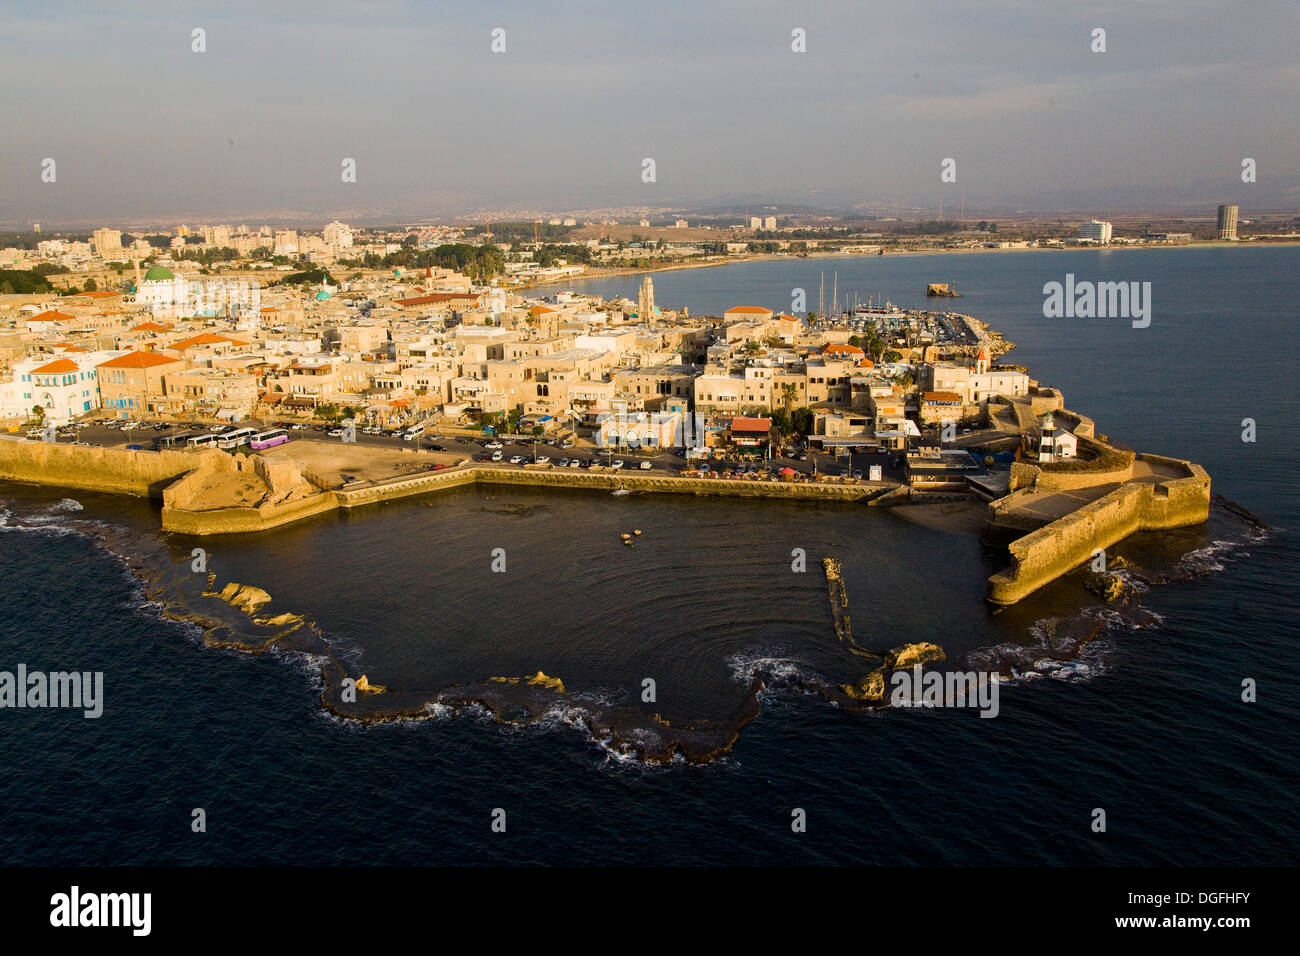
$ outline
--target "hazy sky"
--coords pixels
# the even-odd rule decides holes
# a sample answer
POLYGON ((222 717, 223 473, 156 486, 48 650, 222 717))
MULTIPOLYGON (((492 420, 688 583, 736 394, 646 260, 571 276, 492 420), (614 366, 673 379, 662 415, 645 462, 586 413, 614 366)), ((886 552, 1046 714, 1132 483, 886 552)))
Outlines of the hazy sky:
POLYGON ((1104 213, 1176 203, 1240 201, 1244 208, 1300 208, 1300 5, 1293 0, 1124 0, 1120 2, 839 2, 426 2, 288 3, 198 2, 78 4, 46 0, 17 8, 7 0, 0 9, 0 211, 1 223, 259 218, 259 214, 407 218, 513 206, 555 211, 599 206, 746 203, 938 205, 955 212, 963 190, 968 211, 1067 207, 1104 213), (940 187, 939 164, 945 156, 957 160, 957 183, 940 187), (1258 160, 1258 183, 1240 183, 1242 157, 1258 160), (339 180, 343 157, 357 160, 357 183, 339 180), (1092 28, 1106 29, 1107 53, 1090 52, 1092 28), (642 157, 656 159, 657 183, 641 182, 642 157), (190 52, 193 28, 206 29, 206 53, 190 52), (791 52, 791 30, 806 30, 807 53, 791 52), (489 51, 494 27, 506 30, 506 53, 489 51), (45 156, 57 162, 57 183, 39 179, 45 156))

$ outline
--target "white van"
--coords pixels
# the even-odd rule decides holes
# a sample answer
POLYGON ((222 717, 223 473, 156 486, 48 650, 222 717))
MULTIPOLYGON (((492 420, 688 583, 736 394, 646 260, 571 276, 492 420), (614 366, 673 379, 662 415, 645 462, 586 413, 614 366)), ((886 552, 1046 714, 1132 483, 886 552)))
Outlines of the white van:
POLYGON ((415 440, 422 436, 425 430, 424 425, 416 425, 409 428, 403 435, 403 439, 409 441, 415 440))

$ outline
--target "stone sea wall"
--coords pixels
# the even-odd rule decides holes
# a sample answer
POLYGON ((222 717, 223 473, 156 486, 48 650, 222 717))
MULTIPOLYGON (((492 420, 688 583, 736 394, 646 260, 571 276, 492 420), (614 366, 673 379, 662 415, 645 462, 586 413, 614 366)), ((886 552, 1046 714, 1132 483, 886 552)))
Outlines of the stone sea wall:
POLYGON ((161 498, 165 487, 184 474, 197 468, 204 457, 214 456, 229 457, 218 451, 150 451, 117 449, 61 443, 41 442, 3 438, 0 442, 0 477, 4 479, 92 491, 161 498))
POLYGON ((1139 455, 1142 460, 1177 468, 1186 476, 1153 484, 1132 482, 1009 544, 1011 567, 988 578, 987 600, 1001 606, 1015 603, 1041 587, 1090 560, 1095 548, 1108 548, 1135 532, 1167 529, 1203 523, 1208 518, 1210 498, 1210 478, 1203 468, 1191 462, 1151 455, 1139 455))
POLYGON ((628 471, 596 473, 583 471, 478 467, 463 467, 356 488, 345 486, 335 492, 341 507, 349 508, 469 484, 526 485, 538 487, 562 487, 611 492, 620 488, 639 492, 842 501, 862 501, 873 497, 894 486, 870 482, 849 484, 703 479, 628 471))
POLYGON ((164 507, 162 514, 162 530, 183 534, 204 535, 251 533, 267 530, 337 509, 339 504, 333 493, 325 492, 308 497, 250 507, 233 507, 194 511, 164 507))

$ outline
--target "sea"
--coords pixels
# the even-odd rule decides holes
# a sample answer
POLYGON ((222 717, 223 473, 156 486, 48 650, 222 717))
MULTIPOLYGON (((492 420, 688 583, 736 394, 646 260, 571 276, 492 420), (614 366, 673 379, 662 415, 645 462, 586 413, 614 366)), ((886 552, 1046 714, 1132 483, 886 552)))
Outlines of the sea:
MULTIPOLYGON (((972 313, 1017 345, 1003 360, 1024 365, 1112 438, 1137 449, 1196 460, 1210 472, 1218 499, 1205 527, 1133 538, 1114 549, 1131 562, 1134 596, 1121 607, 1106 605, 1070 575, 1002 613, 983 602, 985 580, 1005 559, 976 538, 863 506, 510 489, 467 489, 325 516, 258 536, 194 539, 160 533, 156 502, 0 482, 0 669, 102 672, 105 709, 97 720, 72 710, 0 709, 0 861, 13 865, 1109 865, 1290 865, 1300 842, 1294 809, 1300 742, 1296 594, 1299 514, 1295 420, 1300 248, 1201 248, 1028 251, 759 261, 653 274, 657 304, 712 316, 738 304, 791 311, 798 289, 815 311, 824 274, 826 294, 972 313), (992 720, 969 708, 855 710, 817 690, 857 679, 871 667, 836 640, 821 563, 827 556, 841 561, 855 641, 881 650, 921 641, 943 646, 950 666, 1009 668, 992 720), (273 597, 263 615, 291 614, 302 626, 249 652, 204 642, 220 603, 202 593, 229 581, 257 585, 273 597), (1086 280, 1151 283, 1151 324, 1117 318, 1045 318, 1045 283, 1086 280), (331 666, 427 705, 411 717, 369 724, 334 716, 320 701, 331 666), (540 672, 565 682, 551 704, 526 713, 436 702, 450 688, 540 672), (702 728, 730 742, 707 760, 644 761, 629 744, 658 727, 702 728), (951 282, 963 298, 926 299, 928 282, 951 282), (636 717, 611 733, 611 713, 636 717)), ((575 282, 573 290, 635 299, 640 275, 575 282)))

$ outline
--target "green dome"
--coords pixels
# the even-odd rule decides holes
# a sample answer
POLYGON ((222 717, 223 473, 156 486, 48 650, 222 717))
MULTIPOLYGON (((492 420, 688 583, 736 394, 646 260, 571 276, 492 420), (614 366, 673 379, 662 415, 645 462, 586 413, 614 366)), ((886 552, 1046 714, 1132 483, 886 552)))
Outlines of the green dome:
POLYGON ((327 300, 331 299, 331 295, 329 292, 322 290, 315 295, 316 300, 327 300))
POLYGON ((173 272, 169 269, 163 266, 156 265, 148 269, 144 276, 144 281, 168 280, 172 280, 174 276, 173 272))

